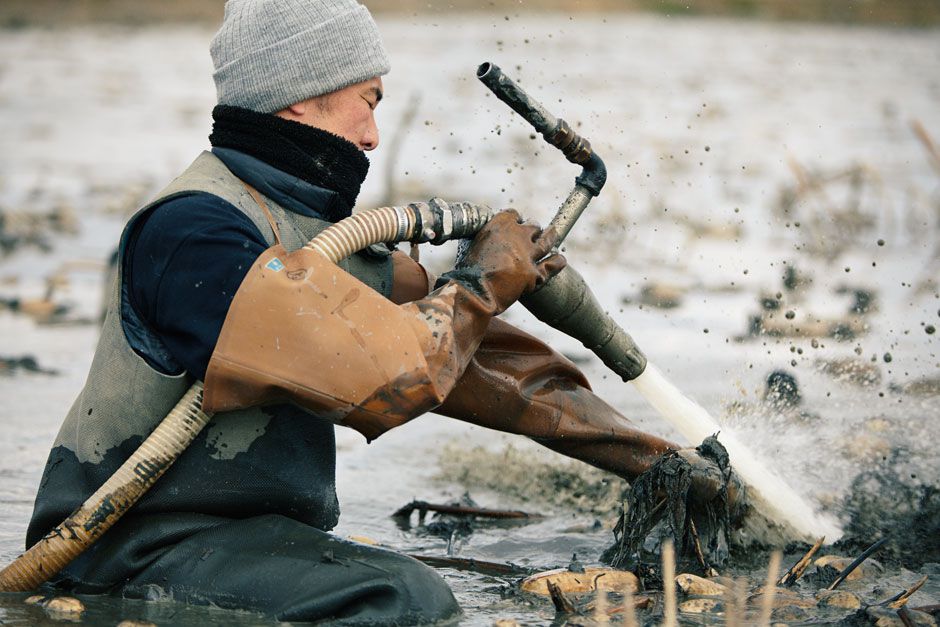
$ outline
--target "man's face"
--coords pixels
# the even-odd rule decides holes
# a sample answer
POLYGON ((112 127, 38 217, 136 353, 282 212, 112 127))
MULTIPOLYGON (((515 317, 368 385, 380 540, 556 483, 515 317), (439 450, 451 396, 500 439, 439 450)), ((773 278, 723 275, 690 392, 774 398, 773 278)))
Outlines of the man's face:
POLYGON ((298 103, 276 113, 276 115, 322 129, 344 138, 354 144, 361 150, 369 151, 378 147, 379 135, 373 112, 384 95, 381 77, 376 77, 350 86, 334 92, 298 103))

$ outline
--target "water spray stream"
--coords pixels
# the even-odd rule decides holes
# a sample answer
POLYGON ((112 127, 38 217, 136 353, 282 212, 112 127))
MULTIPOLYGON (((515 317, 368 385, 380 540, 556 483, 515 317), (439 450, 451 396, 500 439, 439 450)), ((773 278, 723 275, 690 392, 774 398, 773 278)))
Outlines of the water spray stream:
POLYGON ((768 517, 767 521, 746 521, 742 532, 750 539, 773 543, 792 539, 780 523, 788 525, 807 541, 823 535, 832 541, 840 538, 843 532, 835 520, 817 512, 781 478, 770 471, 732 431, 719 425, 707 411, 682 393, 653 364, 647 363, 643 373, 633 381, 636 389, 658 413, 692 443, 700 442, 708 436, 720 432, 719 439, 728 451, 734 469, 749 489, 748 496, 755 514, 768 517))

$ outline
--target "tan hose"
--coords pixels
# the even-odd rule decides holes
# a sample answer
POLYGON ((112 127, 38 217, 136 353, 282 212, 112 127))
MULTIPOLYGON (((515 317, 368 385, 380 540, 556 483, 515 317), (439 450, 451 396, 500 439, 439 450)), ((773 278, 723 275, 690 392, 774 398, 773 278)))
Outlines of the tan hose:
POLYGON ((59 572, 114 524, 162 475, 195 438, 212 416, 201 411, 203 384, 197 380, 167 416, 140 446, 104 484, 61 524, 0 572, 0 592, 31 591, 59 572))
POLYGON ((384 207, 355 214, 327 228, 309 242, 305 247, 320 252, 335 263, 375 243, 410 240, 416 225, 415 211, 409 207, 384 207))
MULTIPOLYGON (((61 524, 0 572, 0 592, 23 592, 32 590, 58 573, 113 525, 133 504, 137 502, 198 435, 212 417, 201 410, 203 382, 197 381, 143 443, 104 484, 61 524)), ((485 224, 490 214, 487 207, 458 203, 451 205, 437 201, 449 214, 439 225, 428 210, 429 205, 421 203, 404 207, 386 207, 358 213, 327 228, 305 246, 322 253, 335 263, 356 252, 376 243, 416 240, 439 242, 449 238, 470 236, 485 224)))

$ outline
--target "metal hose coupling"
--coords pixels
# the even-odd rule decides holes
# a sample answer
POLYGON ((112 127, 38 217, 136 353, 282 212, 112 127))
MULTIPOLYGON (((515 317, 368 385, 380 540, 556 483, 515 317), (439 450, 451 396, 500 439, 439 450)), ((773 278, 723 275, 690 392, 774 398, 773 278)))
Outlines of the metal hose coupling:
POLYGON ((409 241, 420 243, 428 242, 434 245, 438 245, 450 240, 473 237, 493 216, 491 207, 464 202, 449 203, 440 198, 435 197, 424 203, 412 203, 407 207, 416 213, 417 222, 415 230, 416 236, 410 237, 409 241))
POLYGON ((463 202, 449 203, 439 198, 433 198, 426 203, 413 203, 406 206, 385 207, 357 213, 327 228, 306 244, 306 248, 316 250, 335 263, 373 244, 385 242, 404 242, 440 244, 453 239, 472 237, 493 217, 493 211, 489 206, 463 202))

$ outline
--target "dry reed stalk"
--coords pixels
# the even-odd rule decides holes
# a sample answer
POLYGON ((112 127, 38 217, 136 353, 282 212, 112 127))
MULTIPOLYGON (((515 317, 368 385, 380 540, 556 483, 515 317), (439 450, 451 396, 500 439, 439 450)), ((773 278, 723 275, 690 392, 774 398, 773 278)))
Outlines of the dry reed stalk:
POLYGON ((606 590, 596 589, 595 594, 595 603, 593 617, 594 622, 599 623, 607 623, 611 621, 608 613, 609 604, 606 590))
POLYGON ((802 576, 809 564, 812 558, 823 544, 825 540, 825 535, 818 539, 810 550, 780 578, 777 585, 787 586, 791 585, 797 581, 802 576))
POLYGON ((926 129, 920 121, 916 119, 911 121, 911 127, 915 135, 921 142, 928 153, 931 165, 940 173, 940 150, 933 141, 926 129))
POLYGON ((744 614, 747 589, 747 582, 745 578, 733 579, 724 596, 725 604, 725 627, 740 627, 745 625, 745 618, 744 614))
POLYGON ((639 627, 638 621, 636 616, 633 592, 631 585, 625 585, 623 591, 623 627, 639 627))
POLYGON ((671 541, 665 541, 662 546, 662 576, 664 591, 664 627, 677 627, 677 609, 675 571, 675 556, 674 547, 671 541))
POLYGON ((769 564, 767 578, 761 600, 761 610, 759 622, 760 627, 769 627, 773 608, 773 603, 776 592, 776 582, 779 571, 782 558, 782 552, 778 550, 772 553, 769 564))
POLYGON ((925 575, 916 583, 910 588, 903 593, 895 600, 887 606, 892 609, 899 609, 905 605, 913 594, 919 590, 928 580, 928 576, 925 575))

